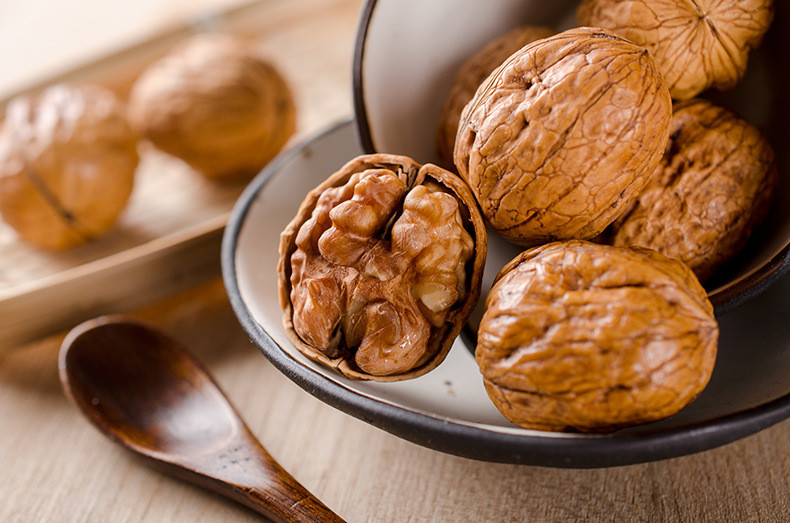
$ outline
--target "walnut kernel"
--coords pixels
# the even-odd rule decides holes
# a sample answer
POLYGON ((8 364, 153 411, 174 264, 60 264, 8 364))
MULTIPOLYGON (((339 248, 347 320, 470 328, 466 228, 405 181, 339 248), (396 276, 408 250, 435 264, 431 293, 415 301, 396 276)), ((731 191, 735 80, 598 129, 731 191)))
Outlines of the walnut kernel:
POLYGON ((297 347, 311 359, 334 368, 350 378, 392 381, 415 377, 429 371, 443 360, 477 300, 486 250, 485 227, 468 189, 456 176, 433 165, 420 166, 406 157, 380 154, 358 157, 309 194, 295 217, 283 233, 280 248, 279 281, 286 328, 297 347))

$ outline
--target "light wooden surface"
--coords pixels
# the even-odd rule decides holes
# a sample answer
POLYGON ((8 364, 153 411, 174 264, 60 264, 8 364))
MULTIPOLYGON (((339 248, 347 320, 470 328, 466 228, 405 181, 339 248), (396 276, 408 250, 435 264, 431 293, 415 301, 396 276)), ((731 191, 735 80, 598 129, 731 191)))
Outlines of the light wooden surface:
MULTIPOLYGON (((306 393, 273 368, 248 340, 233 315, 220 280, 214 280, 139 311, 135 315, 156 324, 186 344, 204 362, 269 452, 316 496, 349 521, 788 521, 790 510, 790 420, 730 445, 695 455, 655 463, 600 470, 565 470, 475 462, 425 449, 399 439, 329 407, 306 393)), ((101 435, 66 401, 57 378, 56 358, 62 335, 55 335, 0 356, 0 521, 186 521, 256 521, 256 515, 220 497, 157 473, 101 435)), ((325 1, 339 7, 315 25, 304 29, 305 39, 332 24, 342 33, 349 58, 327 67, 330 80, 350 90, 350 58, 359 0, 325 1)), ((318 119, 334 111, 350 114, 350 91, 325 92, 325 77, 317 76, 311 84, 302 87, 308 113, 318 119)), ((192 14, 177 0, 145 0, 152 5, 158 2, 166 13, 192 14)), ((48 2, 30 0, 13 4, 46 7, 48 2)), ((303 0, 274 0, 286 10, 288 1, 304 5, 303 0)), ((321 52, 320 44, 310 52, 321 52)), ((79 3, 68 2, 76 10, 79 3)))
MULTIPOLYGON (((434 452, 399 439, 329 407, 308 395, 273 368, 247 340, 229 307, 220 281, 214 281, 141 312, 137 316, 155 323, 193 349, 215 377, 250 426, 277 461, 327 505, 349 521, 529 521, 595 520, 612 521, 786 521, 790 510, 790 421, 729 445, 695 455, 655 463, 600 470, 565 470, 478 462, 434 452)), ((56 365, 59 335, 0 358, 0 506, 0 521, 253 521, 257 516, 217 496, 158 474, 102 436, 68 404, 59 387, 56 365)))
MULTIPOLYGON (((211 182, 182 162, 144 143, 140 144, 141 161, 135 175, 135 187, 131 199, 115 226, 109 232, 83 245, 63 251, 41 249, 22 242, 11 228, 0 221, 0 352, 104 312, 122 312, 168 296, 219 274, 219 249, 222 230, 230 210, 246 184, 211 182), (124 285, 101 284, 120 280, 124 285)), ((211 30, 240 35, 255 43, 261 54, 274 64, 290 84, 297 107, 297 132, 291 144, 351 114, 350 66, 351 51, 359 4, 358 0, 268 0, 235 5, 239 0, 225 0, 229 9, 218 12, 220 0, 212 0, 215 9, 200 18, 197 14, 168 28, 160 28, 137 43, 84 63, 74 63, 72 70, 49 75, 21 90, 26 92, 56 83, 94 83, 113 88, 123 99, 133 81, 144 68, 180 42, 201 31, 211 30)), ((0 92, 7 85, 0 82, 0 92)))

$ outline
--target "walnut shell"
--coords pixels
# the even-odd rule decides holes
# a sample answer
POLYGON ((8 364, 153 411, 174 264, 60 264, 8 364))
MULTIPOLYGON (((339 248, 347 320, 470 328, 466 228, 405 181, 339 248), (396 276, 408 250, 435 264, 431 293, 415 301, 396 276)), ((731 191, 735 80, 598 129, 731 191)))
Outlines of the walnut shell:
POLYGON ((778 182, 778 170, 773 148, 757 129, 727 110, 701 98, 676 105, 667 149, 647 188, 640 196, 632 210, 618 219, 613 228, 613 244, 620 246, 634 246, 654 249, 665 255, 685 262, 702 282, 710 277, 719 266, 742 248, 754 228, 766 215, 778 182))
POLYGON ((477 89, 490 74, 509 56, 526 45, 540 39, 553 35, 554 31, 547 27, 533 26, 523 26, 516 28, 492 41, 468 59, 458 71, 453 81, 453 85, 441 110, 437 138, 437 150, 441 166, 447 168, 454 168, 453 159, 453 151, 460 118, 463 110, 467 103, 472 100, 477 89))
POLYGON ((38 96, 23 95, 12 100, 7 107, 5 120, 0 136, 0 215, 25 240, 38 246, 55 249, 63 249, 86 241, 104 232, 112 226, 125 206, 133 188, 134 174, 139 160, 136 148, 136 136, 125 119, 125 108, 109 90, 95 86, 74 87, 56 84, 38 96))
POLYGON ((232 37, 221 35, 201 35, 185 42, 162 59, 150 65, 136 81, 130 94, 129 113, 132 125, 158 148, 181 159, 208 177, 219 179, 244 178, 256 174, 283 146, 295 130, 295 109, 289 88, 274 67, 259 57, 252 48, 232 37))
POLYGON ((395 381, 417 377, 435 368, 444 359, 478 299, 487 247, 485 226, 468 188, 456 175, 430 164, 423 166, 404 156, 373 154, 353 159, 307 195, 297 214, 282 233, 278 268, 280 297, 285 327, 296 347, 308 357, 353 379, 395 381))
POLYGON ((683 100, 691 98, 711 86, 721 90, 732 88, 744 76, 750 51, 759 46, 773 18, 773 0, 768 0, 583 0, 577 11, 579 24, 606 28, 648 49, 655 58, 661 71, 669 86, 673 98, 683 100))
POLYGON ((706 387, 716 360, 718 327, 704 290, 686 265, 649 250, 638 251, 577 241, 550 243, 522 253, 502 269, 493 285, 479 329, 476 356, 490 398, 507 419, 525 428, 554 431, 604 432, 661 419, 676 413, 693 400, 706 387))
POLYGON ((521 245, 533 245, 557 239, 592 238, 605 229, 643 189, 660 158, 669 133, 671 102, 667 88, 653 60, 645 50, 607 31, 580 27, 530 44, 507 59, 480 87, 462 115, 455 147, 455 163, 461 176, 471 187, 487 220, 495 230, 512 242, 521 245))

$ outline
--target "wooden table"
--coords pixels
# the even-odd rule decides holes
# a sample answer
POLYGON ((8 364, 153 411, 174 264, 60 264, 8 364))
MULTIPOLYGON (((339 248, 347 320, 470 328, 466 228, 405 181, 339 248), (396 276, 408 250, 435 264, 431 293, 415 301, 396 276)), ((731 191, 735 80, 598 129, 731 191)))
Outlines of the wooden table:
MULTIPOLYGON (((786 521, 790 514, 790 420, 727 446, 691 456, 642 465, 596 470, 566 470, 476 462, 432 451, 401 440, 319 402, 275 370, 247 339, 230 309, 221 281, 214 279, 133 313, 156 324, 188 345, 213 373, 249 425, 274 457, 315 495, 349 521, 537 521, 543 520, 736 521, 786 521)), ((0 521, 254 521, 258 516, 224 499, 155 472, 102 436, 64 398, 57 375, 56 358, 62 336, 57 334, 0 356, 0 521)), ((178 0, 138 2, 162 7, 162 11, 140 8, 140 16, 182 17, 196 14, 178 0)), ((340 18, 345 32, 352 33, 360 1, 345 2, 340 18)), ((325 114, 351 114, 350 97, 334 104, 325 114)), ((46 11, 49 1, 25 1, 30 16, 46 11)), ((144 26, 129 13, 115 19, 137 28, 144 26)), ((343 39, 350 60, 353 33, 343 39)), ((350 64, 336 74, 350 80, 350 64)), ((205 7, 213 2, 204 1, 194 5, 205 7)), ((76 11, 79 3, 68 3, 76 11)))

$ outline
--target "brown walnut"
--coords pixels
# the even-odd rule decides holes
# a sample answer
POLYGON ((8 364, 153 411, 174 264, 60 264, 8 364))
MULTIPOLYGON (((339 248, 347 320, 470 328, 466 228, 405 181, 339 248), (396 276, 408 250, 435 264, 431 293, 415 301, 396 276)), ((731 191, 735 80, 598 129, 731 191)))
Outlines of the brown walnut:
POLYGON ((486 301, 486 309, 479 328, 476 356, 488 395, 506 418, 524 428, 554 431, 604 432, 661 419, 678 412, 701 392, 709 380, 716 359, 718 327, 704 290, 687 266, 649 250, 637 251, 579 241, 550 243, 522 253, 501 270, 486 301))
POLYGON ((278 268, 280 296, 286 329, 296 346, 312 360, 336 369, 349 378, 394 381, 421 376, 442 362, 478 299, 487 246, 485 227, 470 191, 456 175, 430 164, 421 166, 404 156, 377 154, 361 156, 350 162, 307 195, 296 216, 282 233, 278 268))
POLYGON ((125 206, 133 188, 134 175, 138 162, 135 135, 126 120, 124 107, 110 91, 96 86, 73 87, 57 84, 37 96, 22 95, 9 102, 0 136, 0 215, 25 240, 42 247, 60 249, 82 243, 104 232, 112 226, 125 206))
POLYGON ((742 77, 746 69, 749 52, 759 46, 773 18, 773 0, 583 0, 577 12, 579 24, 606 28, 648 49, 655 58, 661 71, 670 87, 673 98, 681 100, 689 99, 711 86, 721 90, 732 88, 742 77))
POLYGON ((533 245, 559 239, 592 238, 605 229, 644 188, 663 151, 669 132, 671 102, 667 88, 649 52, 607 31, 580 27, 530 44, 507 59, 480 87, 462 115, 454 152, 457 171, 472 188, 486 218, 495 230, 512 242, 521 245, 533 245))
POLYGON ((251 47, 232 37, 223 35, 201 35, 185 42, 162 59, 150 65, 135 83, 130 96, 129 110, 130 120, 135 128, 158 148, 183 160, 208 177, 222 179, 248 177, 257 173, 284 145, 295 129, 295 109, 289 88, 274 67, 259 57, 251 47))
POLYGON ((671 134, 665 154, 646 189, 640 196, 632 210, 615 221, 613 243, 619 246, 634 246, 654 249, 665 255, 685 262, 702 282, 710 277, 719 266, 742 248, 754 228, 766 215, 778 182, 778 171, 774 151, 768 142, 757 129, 727 110, 704 100, 697 99, 676 105, 671 134))
POLYGON ((439 126, 437 137, 437 149, 441 165, 447 168, 453 168, 453 151, 460 118, 464 107, 474 96, 477 89, 490 74, 507 58, 512 54, 529 43, 553 35, 554 31, 547 27, 531 26, 524 26, 516 28, 492 41, 468 59, 459 70, 454 79, 452 87, 440 113, 439 126))

